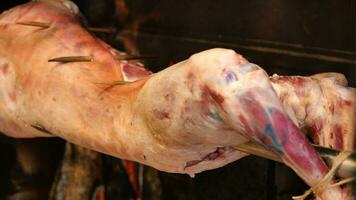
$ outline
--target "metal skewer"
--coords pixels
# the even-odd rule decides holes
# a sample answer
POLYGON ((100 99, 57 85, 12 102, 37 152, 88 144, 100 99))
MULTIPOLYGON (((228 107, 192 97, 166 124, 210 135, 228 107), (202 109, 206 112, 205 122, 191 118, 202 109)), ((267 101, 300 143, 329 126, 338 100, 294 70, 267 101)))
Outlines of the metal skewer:
POLYGON ((92 27, 87 27, 88 31, 98 33, 105 33, 110 34, 115 32, 114 29, 110 28, 106 28, 92 27))
POLYGON ((93 57, 91 56, 68 56, 66 57, 60 57, 49 59, 48 62, 60 62, 64 63, 69 62, 89 62, 93 61, 93 57))
MULTIPOLYGON (((24 21, 22 22, 16 22, 16 24, 21 25, 32 26, 44 28, 48 28, 52 25, 51 24, 46 22, 30 21, 24 21)), ((110 28, 106 28, 92 27, 87 27, 87 30, 91 32, 102 33, 114 33, 114 29, 110 28)))
MULTIPOLYGON (((282 162, 281 158, 276 154, 270 151, 266 150, 263 146, 256 144, 252 142, 248 142, 235 147, 235 149, 236 149, 243 152, 261 157, 279 162, 282 162)), ((339 167, 336 173, 337 176, 341 178, 348 178, 356 176, 356 153, 352 153, 339 167)), ((323 159, 328 166, 331 167, 335 159, 340 152, 336 150, 319 146, 317 145, 313 145, 316 150, 323 159)))
POLYGON ((51 24, 42 22, 29 21, 27 22, 17 22, 16 24, 22 25, 33 26, 44 28, 49 28, 51 24))

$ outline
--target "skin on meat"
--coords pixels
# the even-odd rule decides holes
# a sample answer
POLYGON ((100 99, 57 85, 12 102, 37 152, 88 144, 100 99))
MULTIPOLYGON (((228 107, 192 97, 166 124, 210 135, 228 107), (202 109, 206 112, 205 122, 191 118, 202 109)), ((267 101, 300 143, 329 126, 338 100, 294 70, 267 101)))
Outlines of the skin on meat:
POLYGON ((275 90, 282 104, 284 109, 293 120, 299 127, 308 129, 313 139, 313 143, 326 147, 341 150, 347 150, 351 151, 355 150, 355 131, 356 125, 354 121, 356 92, 354 88, 347 87, 347 81, 344 75, 336 73, 322 73, 308 77, 296 76, 291 77, 285 76, 274 76, 270 79, 275 90))
MULTIPOLYGON (((308 132, 314 143, 326 147, 341 150, 355 151, 356 127, 355 119, 356 109, 356 89, 347 86, 347 81, 344 75, 336 73, 321 73, 309 77, 295 76, 280 76, 274 75, 270 79, 275 90, 282 104, 284 109, 295 123, 298 126, 308 132)), ((351 186, 347 186, 343 188, 345 199, 352 199, 351 186)))
MULTIPOLYGON (((156 74, 148 73, 138 62, 118 61, 113 57, 121 53, 89 34, 81 25, 77 17, 78 9, 69 1, 36 1, 16 7, 2 14, 0 20, 0 131, 12 137, 44 137, 57 136, 79 145, 124 159, 136 161, 169 172, 194 174, 202 171, 219 167, 247 155, 234 149, 234 147, 249 140, 262 144, 267 148, 278 153, 285 162, 303 179, 310 185, 315 185, 329 170, 297 126, 284 110, 275 90, 276 84, 272 85, 267 74, 259 67, 249 62, 240 55, 231 50, 223 49, 213 49, 199 53, 156 74), (47 62, 52 58, 67 56, 88 56, 92 56, 93 62, 47 62), (49 28, 19 25, 15 23, 30 21, 50 23, 49 28), (118 81, 134 81, 129 83, 118 84, 118 81)), ((318 195, 323 199, 343 199, 341 188, 333 187, 318 195)))

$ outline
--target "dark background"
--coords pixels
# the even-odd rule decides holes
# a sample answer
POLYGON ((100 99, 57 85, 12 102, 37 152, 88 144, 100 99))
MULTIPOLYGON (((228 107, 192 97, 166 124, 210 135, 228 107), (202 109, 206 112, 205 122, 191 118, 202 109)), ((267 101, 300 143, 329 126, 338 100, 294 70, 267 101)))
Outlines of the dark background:
MULTIPOLYGON (((128 13, 122 21, 122 14, 115 7, 115 0, 75 0, 90 26, 101 27, 114 27, 124 36, 135 35, 135 44, 141 53, 159 56, 157 60, 148 66, 152 71, 157 71, 188 57, 193 53, 209 48, 218 47, 231 48, 242 54, 251 61, 261 66, 271 73, 292 74, 311 74, 319 72, 333 71, 340 72, 346 75, 352 86, 356 85, 354 76, 356 72, 356 20, 356 2, 351 0, 332 1, 334 0, 296 1, 272 0, 268 1, 254 0, 247 1, 239 0, 225 0, 221 1, 207 0, 182 0, 178 1, 170 0, 135 0, 125 1, 128 8, 128 13), (139 28, 133 28, 133 24, 139 28)), ((27 1, 21 0, 6 0, 0 3, 0 11, 27 1)), ((121 47, 117 41, 117 35, 112 34, 111 42, 117 47, 121 47)))
MULTIPOLYGON (((123 13, 116 5, 114 0, 76 0, 77 4, 86 18, 88 26, 97 27, 112 27, 116 29, 115 33, 97 35, 119 49, 147 55, 155 55, 156 59, 146 61, 148 68, 156 72, 172 64, 188 57, 193 53, 210 48, 217 47, 231 48, 242 54, 249 60, 259 65, 271 74, 306 75, 321 72, 333 71, 343 73, 348 78, 350 85, 356 87, 356 10, 356 2, 349 0, 318 0, 310 1, 304 0, 296 1, 274 0, 267 1, 255 0, 246 1, 240 0, 182 0, 178 1, 168 0, 126 0, 128 14, 123 13), (125 42, 135 45, 137 49, 128 48, 125 42)), ((159 172, 157 177, 160 189, 160 193, 154 198, 168 199, 276 199, 281 200, 290 199, 290 195, 299 195, 307 188, 290 170, 278 163, 251 156, 218 169, 198 174, 194 180, 185 175, 178 175, 159 172)), ((0 179, 5 181, 14 158, 13 145, 14 139, 0 139, 0 162, 4 170, 0 170, 0 179)), ((5 0, 0 3, 0 11, 26 1, 5 0)), ((147 191, 145 200, 153 198, 147 191)))

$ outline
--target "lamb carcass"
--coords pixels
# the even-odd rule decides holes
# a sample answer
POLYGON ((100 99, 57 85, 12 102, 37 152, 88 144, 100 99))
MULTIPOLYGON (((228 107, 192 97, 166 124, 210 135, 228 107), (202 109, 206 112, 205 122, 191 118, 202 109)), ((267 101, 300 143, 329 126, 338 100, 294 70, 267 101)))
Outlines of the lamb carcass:
MULTIPOLYGON (((78 18, 78 9, 72 2, 65 0, 58 1, 33 1, 10 10, 0 15, 0 131, 12 137, 44 137, 57 136, 79 145, 121 158, 136 161, 169 172, 194 174, 202 171, 219 167, 247 155, 238 151, 234 147, 249 140, 263 145, 276 153, 309 185, 315 185, 329 170, 297 126, 317 123, 316 118, 310 117, 305 122, 298 111, 290 112, 291 109, 304 110, 308 113, 309 105, 301 103, 295 107, 293 99, 283 98, 284 88, 294 87, 272 77, 272 83, 264 70, 248 61, 234 51, 225 49, 212 49, 197 54, 156 74, 151 74, 136 62, 114 59, 121 53, 88 33, 81 25, 78 18), (70 56, 86 56, 86 62, 48 62, 50 59, 70 56), (41 26, 23 26, 30 22, 41 26)), ((339 187, 332 187, 317 195, 323 199, 347 199, 339 187)), ((354 101, 348 92, 345 97, 341 92, 339 98, 347 98, 348 106, 353 107, 354 101)), ((312 82, 309 87, 328 87, 318 82, 312 82)), ((324 133, 317 128, 314 132, 322 139, 324 133)), ((352 142, 343 138, 342 146, 352 142)), ((328 96, 319 96, 327 102, 328 96)), ((347 134, 344 129, 340 128, 341 134, 347 134)), ((349 90, 342 86, 340 90, 349 90)), ((346 138, 354 136, 350 134, 346 138)))

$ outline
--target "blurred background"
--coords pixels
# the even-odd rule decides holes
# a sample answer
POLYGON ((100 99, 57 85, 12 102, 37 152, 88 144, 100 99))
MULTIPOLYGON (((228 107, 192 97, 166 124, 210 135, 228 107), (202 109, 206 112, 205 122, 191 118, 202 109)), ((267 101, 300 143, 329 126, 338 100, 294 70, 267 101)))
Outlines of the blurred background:
MULTIPOLYGON (((209 48, 218 47, 230 48, 240 53, 250 61, 262 67, 270 74, 277 73, 283 75, 309 75, 314 73, 331 71, 343 73, 347 78, 351 86, 356 87, 356 2, 351 0, 335 1, 331 0, 297 1, 273 0, 268 1, 254 0, 247 1, 239 0, 179 0, 79 0, 75 1, 84 16, 84 24, 89 27, 101 28, 105 31, 93 33, 118 49, 132 54, 153 55, 155 59, 143 60, 147 68, 155 73, 172 64, 187 58, 192 54, 209 48)), ((291 195, 300 195, 307 188, 292 171, 280 164, 252 156, 241 159, 222 168, 200 173, 193 179, 185 175, 171 174, 157 171, 149 167, 131 163, 76 147, 56 138, 52 139, 12 139, 0 135, 0 199, 70 199, 68 188, 73 188, 73 194, 81 188, 84 194, 80 199, 213 199, 279 200, 291 199, 291 195), (85 171, 81 176, 78 171, 85 171)), ((0 12, 26 2, 17 0, 3 0, 0 4, 0 12)))

